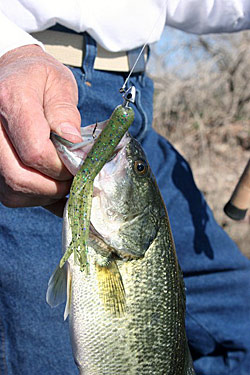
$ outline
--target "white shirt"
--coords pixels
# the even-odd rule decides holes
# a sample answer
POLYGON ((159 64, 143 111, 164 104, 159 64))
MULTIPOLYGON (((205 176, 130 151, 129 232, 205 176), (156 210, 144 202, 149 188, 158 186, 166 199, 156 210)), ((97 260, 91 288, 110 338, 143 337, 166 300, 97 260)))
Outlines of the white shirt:
POLYGON ((106 49, 113 51, 129 50, 142 45, 146 42, 151 43, 159 40, 165 24, 172 26, 187 32, 198 33, 231 32, 250 28, 250 0, 116 0, 0 0, 0 56, 12 49, 29 44, 40 44, 29 33, 46 29, 58 23, 79 32, 87 31, 94 39, 106 49))

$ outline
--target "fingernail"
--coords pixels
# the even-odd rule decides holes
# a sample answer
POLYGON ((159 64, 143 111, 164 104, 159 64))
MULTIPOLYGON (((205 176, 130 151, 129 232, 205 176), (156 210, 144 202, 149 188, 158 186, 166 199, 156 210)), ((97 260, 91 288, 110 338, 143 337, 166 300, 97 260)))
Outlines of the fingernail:
POLYGON ((61 131, 63 137, 63 135, 72 135, 76 136, 81 137, 81 134, 79 130, 75 127, 67 123, 60 124, 60 127, 59 127, 61 131))

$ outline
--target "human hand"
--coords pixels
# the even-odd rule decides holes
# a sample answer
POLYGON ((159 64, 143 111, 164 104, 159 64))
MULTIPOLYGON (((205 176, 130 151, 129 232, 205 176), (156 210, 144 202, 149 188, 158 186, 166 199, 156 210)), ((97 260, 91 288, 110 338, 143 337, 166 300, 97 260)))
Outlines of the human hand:
POLYGON ((81 141, 80 130, 80 115, 77 109, 78 93, 76 82, 70 70, 42 50, 38 45, 28 45, 10 51, 0 58, 0 202, 9 207, 20 207, 41 205, 49 208, 53 213, 58 214, 57 206, 61 212, 63 198, 69 191, 72 177, 60 160, 50 139, 50 132, 53 131, 73 142, 81 141))

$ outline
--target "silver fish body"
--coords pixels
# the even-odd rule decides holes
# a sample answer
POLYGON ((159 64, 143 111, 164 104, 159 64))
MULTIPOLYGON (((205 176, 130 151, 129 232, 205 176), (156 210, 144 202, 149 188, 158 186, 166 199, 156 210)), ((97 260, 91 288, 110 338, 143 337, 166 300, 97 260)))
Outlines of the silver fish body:
MULTIPOLYGON (((113 158, 103 168, 95 180, 91 217, 91 227, 88 245, 88 272, 81 271, 71 255, 68 261, 68 300, 66 309, 69 315, 71 338, 74 357, 80 373, 86 375, 152 375, 190 375, 194 373, 185 331, 185 296, 183 279, 177 260, 171 231, 166 210, 158 188, 143 151, 138 142, 126 135, 113 158)), ((64 215, 63 242, 65 251, 71 242, 70 220, 66 207, 64 215)))

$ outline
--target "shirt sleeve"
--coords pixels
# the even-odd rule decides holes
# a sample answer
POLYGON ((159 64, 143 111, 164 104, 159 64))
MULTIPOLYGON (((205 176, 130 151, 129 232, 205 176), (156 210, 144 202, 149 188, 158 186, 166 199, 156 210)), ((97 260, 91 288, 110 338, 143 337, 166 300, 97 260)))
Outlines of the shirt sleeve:
POLYGON ((31 44, 34 44, 39 45, 44 49, 43 45, 29 34, 20 28, 14 23, 12 22, 0 11, 0 57, 4 54, 10 50, 23 46, 31 44))
POLYGON ((191 33, 199 34, 214 33, 233 32, 246 29, 250 29, 250 0, 173 0, 169 0, 167 6, 166 25, 191 33))
MULTIPOLYGON (((82 16, 86 7, 90 4, 90 0, 85 2, 73 1, 64 0, 58 1, 61 5, 62 11, 56 18, 56 9, 51 4, 57 4, 47 0, 27 1, 16 0, 16 4, 24 3, 26 5, 19 8, 13 6, 9 12, 5 0, 0 0, 0 56, 12 49, 29 44, 36 44, 44 48, 42 44, 24 30, 41 31, 54 19, 72 29, 78 31, 88 31, 97 41, 111 50, 122 50, 134 48, 135 38, 137 45, 143 44, 148 35, 147 28, 147 20, 153 13, 155 9, 161 13, 161 18, 156 22, 155 37, 149 42, 154 42, 160 39, 166 17, 166 24, 186 32, 198 34, 232 32, 250 29, 250 0, 148 0, 143 8, 140 1, 134 7, 137 21, 133 23, 133 39, 121 29, 120 25, 110 13, 103 13, 101 18, 90 17, 89 14, 95 14, 100 7, 96 1, 90 11, 86 13, 84 20, 82 16), (82 4, 80 11, 77 5, 82 4), (68 12, 72 7, 72 13, 68 12)), ((122 14, 123 19, 128 19, 132 8, 127 5, 122 14)), ((114 0, 116 14, 120 15, 120 8, 114 0)))

